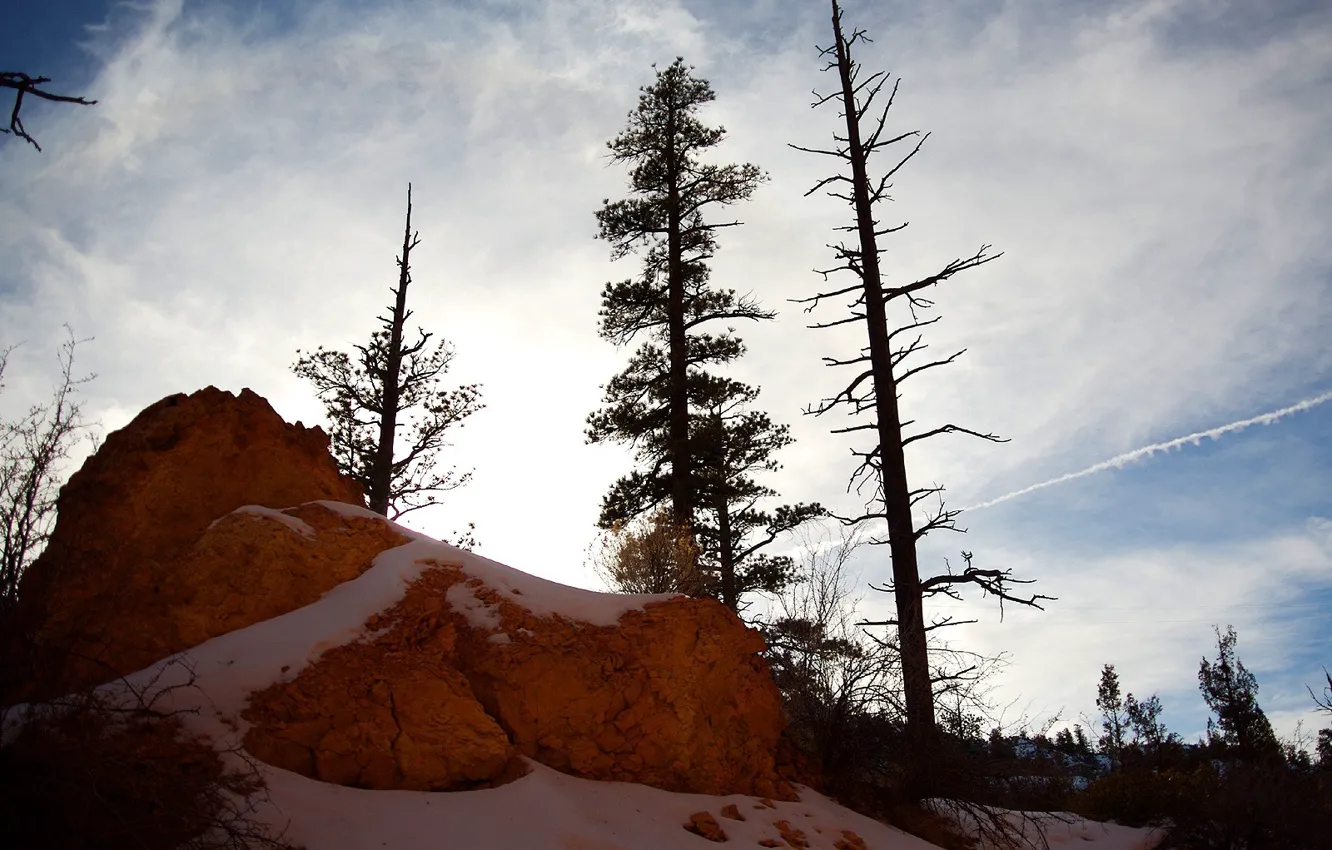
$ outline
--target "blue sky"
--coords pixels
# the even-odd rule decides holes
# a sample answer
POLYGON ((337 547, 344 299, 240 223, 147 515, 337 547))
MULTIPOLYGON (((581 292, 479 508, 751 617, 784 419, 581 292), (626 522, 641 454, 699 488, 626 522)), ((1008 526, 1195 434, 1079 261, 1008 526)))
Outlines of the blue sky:
MULTIPOLYGON (((484 554, 570 584, 595 584, 584 562, 600 495, 629 462, 623 450, 582 445, 583 419, 624 357, 594 334, 600 284, 633 274, 632 262, 610 263, 591 214, 603 198, 622 195, 626 176, 602 157, 655 63, 683 54, 718 91, 708 119, 729 128, 720 157, 759 163, 772 175, 724 238, 713 276, 781 311, 780 321, 741 332, 751 348, 735 375, 766 387, 760 403, 799 438, 771 483, 788 498, 856 507, 844 492, 848 443, 799 410, 836 387, 818 358, 854 347, 855 336, 813 332, 788 300, 814 290, 840 206, 802 196, 824 165, 784 145, 824 145, 836 114, 809 111, 810 90, 829 86, 812 45, 828 43, 823 5, 792 0, 422 3, 21 2, 0 34, 0 67, 54 77, 53 89, 100 99, 93 108, 25 106, 26 123, 46 151, 0 137, 0 342, 18 342, 0 407, 10 412, 40 398, 51 380, 64 321, 89 337, 79 363, 100 376, 87 389, 87 410, 112 429, 161 396, 211 385, 255 388, 290 420, 320 421, 320 407, 288 369, 296 348, 348 345, 367 334, 391 279, 405 183, 414 181, 421 238, 412 297, 418 318, 457 344, 456 380, 483 382, 488 406, 458 437, 455 458, 477 478, 417 526, 439 534, 475 520, 484 554)), ((1324 3, 1161 0, 1116 4, 1013 1, 1001 4, 847 3, 846 16, 876 39, 861 58, 904 78, 892 126, 933 131, 925 150, 896 180, 894 212, 912 225, 888 244, 890 273, 910 280, 987 242, 1006 256, 941 290, 933 350, 969 348, 958 364, 907 385, 902 404, 923 422, 951 421, 1012 437, 1005 445, 932 440, 909 457, 911 480, 946 484, 951 506, 977 505, 1145 447, 1281 409, 1332 390, 1332 243, 1325 236, 1332 205, 1332 16, 1324 3)), ((1213 650, 1212 624, 1232 624, 1280 732, 1316 722, 1303 689, 1332 664, 1332 438, 1332 402, 1284 417, 1028 493, 963 515, 968 535, 927 540, 927 565, 966 548, 983 564, 1012 566, 1059 600, 1043 615, 968 603, 984 622, 955 631, 960 645, 1011 656, 995 698, 1031 704, 1033 713, 1091 714, 1100 664, 1116 663, 1128 691, 1162 694, 1169 726, 1190 738, 1206 726, 1195 684, 1198 657, 1213 650)), ((866 582, 887 576, 886 552, 862 550, 857 561, 866 582)), ((885 597, 868 592, 865 613, 882 613, 885 597)))

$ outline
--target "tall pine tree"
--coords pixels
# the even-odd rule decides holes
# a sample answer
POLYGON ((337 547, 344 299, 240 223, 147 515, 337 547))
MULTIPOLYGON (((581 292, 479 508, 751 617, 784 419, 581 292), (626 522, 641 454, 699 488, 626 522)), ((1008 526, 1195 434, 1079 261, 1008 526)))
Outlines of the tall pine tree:
POLYGON ((696 113, 716 97, 711 87, 679 59, 657 72, 654 84, 644 88, 625 129, 608 144, 613 161, 631 166, 630 198, 605 202, 597 213, 599 236, 612 244, 612 260, 636 253, 643 263, 639 277, 605 284, 598 333, 618 347, 642 340, 627 366, 604 387, 604 406, 588 417, 588 442, 626 442, 634 447, 639 468, 616 481, 604 499, 599 524, 608 529, 669 502, 674 525, 711 543, 703 558, 714 561, 732 608, 745 581, 737 581, 736 563, 767 564, 744 534, 760 526, 774 537, 790 517, 810 508, 802 505, 767 516, 754 510, 753 500, 761 495, 746 476, 759 467, 737 460, 756 449, 727 442, 738 439, 768 440, 767 453, 785 443, 773 443, 771 422, 764 433, 738 428, 741 407, 757 396, 757 390, 706 371, 738 359, 746 349, 731 327, 712 332, 717 323, 775 318, 750 296, 711 286, 708 262, 718 249, 716 231, 741 223, 708 221, 712 208, 746 200, 767 177, 753 163, 718 165, 701 162, 700 156, 724 140, 725 128, 704 126, 696 113), (711 525, 701 521, 700 513, 711 514, 711 525))

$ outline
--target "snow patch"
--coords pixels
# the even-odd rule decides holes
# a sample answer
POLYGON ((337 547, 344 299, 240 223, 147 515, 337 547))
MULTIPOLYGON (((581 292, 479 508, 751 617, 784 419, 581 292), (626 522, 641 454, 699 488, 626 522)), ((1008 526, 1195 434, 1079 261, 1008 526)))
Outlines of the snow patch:
POLYGON ((472 628, 487 631, 499 628, 501 624, 499 611, 478 598, 468 586, 462 583, 458 583, 449 587, 445 598, 455 612, 463 615, 472 628))
MULTIPOLYGON (((247 505, 236 509, 226 516, 237 514, 245 514, 273 520, 283 525, 303 537, 312 540, 316 538, 316 532, 311 526, 300 519, 277 510, 258 505, 247 505)), ((211 529, 219 524, 225 516, 211 522, 207 528, 211 529)))

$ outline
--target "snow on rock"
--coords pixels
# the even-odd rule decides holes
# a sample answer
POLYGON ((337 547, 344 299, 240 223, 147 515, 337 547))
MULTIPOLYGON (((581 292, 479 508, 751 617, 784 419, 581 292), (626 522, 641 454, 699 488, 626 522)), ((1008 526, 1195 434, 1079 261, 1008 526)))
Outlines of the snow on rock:
POLYGON ((442 790, 501 783, 520 775, 524 757, 582 777, 642 782, 670 790, 794 797, 796 793, 777 771, 778 745, 784 725, 778 693, 759 654, 763 639, 716 601, 675 596, 618 596, 557 585, 410 531, 358 506, 318 500, 282 510, 242 507, 202 527, 201 537, 180 555, 174 569, 162 569, 157 592, 166 602, 146 619, 162 634, 154 657, 169 656, 128 677, 132 688, 164 696, 162 706, 199 710, 195 732, 242 743, 251 754, 276 766, 334 783, 382 789, 442 790))
MULTIPOLYGON (((502 597, 518 605, 537 617, 559 616, 569 620, 596 626, 615 626, 628 611, 642 611, 646 605, 683 597, 673 594, 608 594, 572 587, 538 577, 398 526, 400 532, 435 547, 432 557, 438 561, 456 564, 470 577, 476 579, 502 597)), ((369 510, 351 505, 332 502, 319 502, 324 506, 347 517, 383 518, 369 510)))
MULTIPOLYGON (((305 538, 313 541, 316 537, 316 533, 313 527, 296 517, 284 512, 256 505, 247 505, 239 508, 231 513, 250 515, 276 521, 305 538)), ((223 520, 220 518, 209 525, 210 530, 223 520)))
MULTIPOLYGON (((379 595, 361 623, 338 618, 343 628, 327 636, 308 636, 306 659, 284 657, 282 679, 254 694, 244 714, 246 748, 265 761, 314 778, 372 788, 443 789, 512 779, 518 754, 584 777, 638 781, 673 790, 738 791, 794 796, 776 770, 777 745, 783 726, 779 696, 759 655, 763 640, 716 601, 672 597, 617 599, 613 596, 526 580, 520 572, 416 535, 410 544, 382 553, 371 570, 347 587, 392 573, 397 587, 392 599, 379 595), (428 688, 451 707, 434 712, 403 711, 428 688), (508 760, 497 758, 498 729, 507 734, 508 760), (614 612, 619 619, 605 626, 572 618, 580 613, 602 622, 614 612), (504 578, 500 590, 485 581, 504 578)), ((335 596, 338 589, 309 608, 318 609, 335 596)))

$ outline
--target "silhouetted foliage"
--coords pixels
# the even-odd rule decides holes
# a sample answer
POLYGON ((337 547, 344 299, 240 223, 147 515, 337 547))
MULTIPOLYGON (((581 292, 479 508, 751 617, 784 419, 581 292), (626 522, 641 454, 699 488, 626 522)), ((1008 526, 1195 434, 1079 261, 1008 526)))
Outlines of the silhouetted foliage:
POLYGON ((0 823, 4 824, 4 846, 13 850, 101 850, 106 847, 138 850, 293 850, 291 846, 257 817, 259 805, 266 800, 262 772, 237 743, 218 751, 208 742, 190 737, 181 723, 181 712, 161 708, 168 692, 195 686, 192 674, 186 682, 148 694, 155 684, 136 692, 122 682, 120 692, 103 689, 84 691, 52 701, 12 708, 3 713, 3 743, 0 747, 0 823))
POLYGON ((777 494, 753 481, 755 473, 778 468, 771 454, 791 441, 784 426, 775 425, 764 413, 749 409, 759 390, 707 371, 742 357, 746 348, 730 326, 718 333, 705 330, 722 322, 771 320, 776 314, 761 308, 752 295, 712 286, 708 263, 718 248, 716 231, 740 222, 711 223, 704 216, 711 208, 745 201, 767 177, 753 164, 712 165, 699 158, 725 138, 725 129, 705 126, 696 115, 716 94, 678 58, 644 89, 625 129, 608 144, 613 161, 631 165, 630 198, 605 202, 597 212, 599 237, 611 243, 612 260, 638 253, 644 269, 638 278, 605 284, 600 312, 599 335, 620 347, 642 339, 627 367, 604 386, 604 406, 588 417, 587 441, 627 443, 634 447, 639 468, 616 481, 604 499, 599 524, 608 529, 669 502, 674 526, 696 536, 702 571, 716 576, 706 584, 734 611, 746 591, 779 589, 788 576, 789 561, 760 552, 779 535, 821 511, 814 505, 783 506, 769 513, 758 503, 777 494))
POLYGON ((1128 724, 1118 678, 1113 664, 1105 664, 1098 687, 1096 706, 1102 713, 1102 725, 1103 733, 1098 742, 1101 749, 1117 763, 1121 760, 1124 745, 1125 729, 1128 724))
MULTIPOLYGON (((3 547, 0 551, 0 616, 17 601, 21 576, 44 548, 55 523, 56 501, 64 474, 62 464, 70 455, 80 434, 89 434, 90 424, 83 419, 81 403, 75 398, 79 387, 97 376, 91 375, 76 378, 72 369, 77 345, 89 341, 76 339, 72 330, 66 325, 67 338, 59 351, 60 377, 49 402, 31 406, 24 415, 13 421, 0 423, 0 529, 3 533, 3 547)), ((12 347, 0 353, 0 383, 3 379, 12 347)))
POLYGON ((1280 749, 1269 721, 1257 702, 1258 685, 1255 677, 1244 666, 1235 652, 1237 636, 1232 626, 1228 626, 1224 635, 1215 627, 1219 654, 1216 661, 1201 660, 1198 676, 1199 687, 1205 701, 1216 717, 1208 719, 1208 736, 1210 741, 1239 758, 1254 759, 1279 755, 1280 749))
POLYGON ((766 413, 747 407, 758 396, 758 390, 736 382, 717 382, 726 384, 726 398, 715 400, 705 413, 692 417, 695 450, 698 505, 695 528, 702 556, 701 571, 710 577, 710 592, 735 612, 741 611, 741 598, 753 592, 778 593, 793 579, 794 562, 790 556, 768 554, 765 550, 783 534, 797 528, 809 520, 827 513, 818 503, 785 505, 766 511, 760 504, 778 495, 776 491, 757 482, 754 475, 780 469, 772 453, 793 442, 787 426, 774 424, 766 413))

